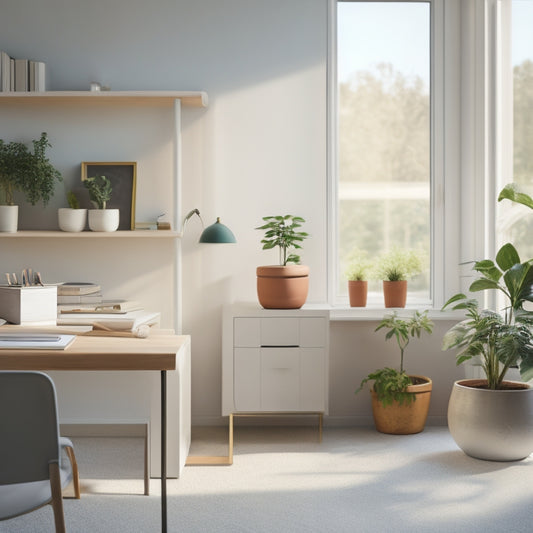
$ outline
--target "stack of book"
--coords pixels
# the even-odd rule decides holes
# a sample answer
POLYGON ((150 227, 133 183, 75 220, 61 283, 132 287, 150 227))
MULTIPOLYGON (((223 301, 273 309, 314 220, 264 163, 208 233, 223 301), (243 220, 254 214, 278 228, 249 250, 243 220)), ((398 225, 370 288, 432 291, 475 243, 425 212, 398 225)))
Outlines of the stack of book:
POLYGON ((99 304, 103 301, 102 291, 100 285, 92 283, 70 282, 58 285, 57 290, 57 303, 60 310, 64 306, 70 307, 74 306, 85 305, 91 306, 99 304))
POLYGON ((25 59, 17 59, 11 58, 5 51, 0 51, 0 91, 4 92, 17 91, 33 91, 42 92, 46 91, 46 65, 44 62, 25 59))

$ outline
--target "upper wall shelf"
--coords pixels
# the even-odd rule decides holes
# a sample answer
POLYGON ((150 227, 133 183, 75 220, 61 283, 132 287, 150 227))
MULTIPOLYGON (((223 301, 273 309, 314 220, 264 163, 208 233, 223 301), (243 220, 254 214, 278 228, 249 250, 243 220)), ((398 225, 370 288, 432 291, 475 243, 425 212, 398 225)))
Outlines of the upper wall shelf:
POLYGON ((146 230, 125 230, 110 232, 94 232, 90 231, 74 232, 34 230, 28 231, 18 231, 14 233, 8 233, 0 232, 0 238, 89 238, 154 238, 181 238, 181 233, 175 231, 165 230, 154 231, 146 230))
POLYGON ((138 105, 171 106, 176 99, 180 99, 184 106, 193 107, 208 107, 208 96, 206 92, 200 91, 48 91, 46 92, 0 92, 0 105, 7 105, 11 103, 32 102, 43 104, 59 102, 63 103, 67 102, 92 104, 97 103, 111 103, 116 105, 121 103, 138 105))

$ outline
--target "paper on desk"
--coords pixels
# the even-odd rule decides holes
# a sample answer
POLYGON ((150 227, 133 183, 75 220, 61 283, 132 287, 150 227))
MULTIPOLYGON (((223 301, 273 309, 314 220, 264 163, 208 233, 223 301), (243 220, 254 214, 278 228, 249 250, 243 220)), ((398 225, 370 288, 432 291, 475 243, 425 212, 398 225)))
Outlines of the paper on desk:
POLYGON ((55 334, 19 333, 0 333, 0 349, 41 349, 60 350, 64 349, 75 339, 75 335, 55 334))

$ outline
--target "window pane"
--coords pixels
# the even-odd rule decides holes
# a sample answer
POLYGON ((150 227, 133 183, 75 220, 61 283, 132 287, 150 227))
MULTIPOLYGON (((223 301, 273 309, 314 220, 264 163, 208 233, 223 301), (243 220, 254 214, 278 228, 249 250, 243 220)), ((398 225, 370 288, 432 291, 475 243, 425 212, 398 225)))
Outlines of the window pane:
MULTIPOLYGON (((352 254, 365 250, 372 261, 393 246, 419 250, 426 261, 426 271, 410 283, 409 295, 429 300, 430 216, 430 4, 425 2, 338 2, 338 77, 339 177, 338 294, 347 294, 347 284, 344 274, 352 254)), ((375 282, 371 289, 381 291, 381 283, 375 282)))
MULTIPOLYGON (((533 41, 531 37, 531 30, 533 26, 533 1, 519 0, 512 1, 511 50, 511 59, 513 74, 513 180, 531 195, 533 195, 533 41)), ((502 223, 499 228, 501 239, 512 242, 516 245, 522 260, 533 257, 533 218, 531 210, 521 206, 511 205, 506 201, 505 205, 501 204, 502 223)))

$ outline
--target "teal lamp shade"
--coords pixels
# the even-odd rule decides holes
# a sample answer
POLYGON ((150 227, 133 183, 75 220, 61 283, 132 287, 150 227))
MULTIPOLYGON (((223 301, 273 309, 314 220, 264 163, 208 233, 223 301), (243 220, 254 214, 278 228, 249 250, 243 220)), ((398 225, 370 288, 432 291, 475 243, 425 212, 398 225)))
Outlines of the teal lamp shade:
POLYGON ((217 219, 215 223, 205 228, 200 237, 199 242, 202 243, 236 243, 236 239, 232 231, 226 226, 220 222, 220 218, 217 217, 217 219))

